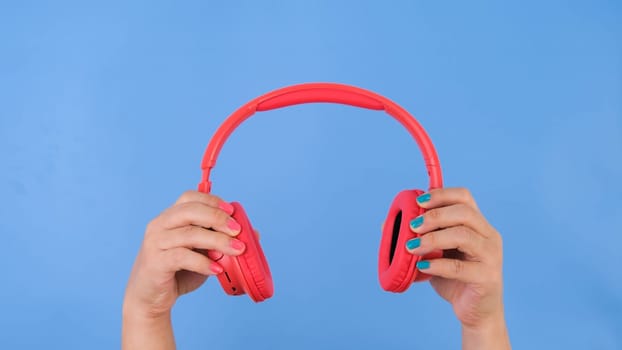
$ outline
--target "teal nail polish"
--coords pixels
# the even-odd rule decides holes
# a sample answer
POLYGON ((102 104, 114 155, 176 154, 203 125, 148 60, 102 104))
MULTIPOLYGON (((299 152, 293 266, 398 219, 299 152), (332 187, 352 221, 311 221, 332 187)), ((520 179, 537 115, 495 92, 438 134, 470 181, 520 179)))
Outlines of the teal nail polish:
POLYGON ((418 263, 417 261, 416 267, 421 270, 426 269, 428 269, 430 266, 430 262, 428 261, 419 261, 418 263))
POLYGON ((419 216, 411 221, 410 224, 411 228, 415 229, 419 227, 423 224, 423 216, 419 216))
POLYGON ((421 195, 416 199, 418 203, 425 203, 429 201, 431 197, 430 193, 426 193, 421 195))
POLYGON ((410 250, 414 249, 419 247, 421 242, 420 238, 416 238, 414 239, 408 240, 406 243, 406 247, 410 250))

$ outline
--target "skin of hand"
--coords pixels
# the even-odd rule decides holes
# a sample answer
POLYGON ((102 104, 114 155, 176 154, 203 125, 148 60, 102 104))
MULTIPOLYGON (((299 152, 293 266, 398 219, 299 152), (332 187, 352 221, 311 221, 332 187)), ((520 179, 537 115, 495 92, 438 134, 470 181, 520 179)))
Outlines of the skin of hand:
POLYGON ((210 259, 206 251, 217 251, 227 255, 239 255, 245 250, 244 243, 234 238, 240 232, 240 226, 231 216, 234 209, 230 204, 215 196, 195 191, 188 191, 181 196, 174 205, 163 212, 147 225, 142 245, 136 259, 127 285, 123 308, 122 348, 126 350, 139 349, 175 349, 170 317, 170 311, 179 296, 193 291, 203 284, 208 276, 217 274, 223 271, 223 267, 210 259))
MULTIPOLYGON (((234 238, 239 232, 240 227, 231 216, 233 209, 231 205, 214 196, 190 190, 183 194, 175 204, 149 223, 129 280, 123 306, 122 348, 126 350, 139 349, 174 349, 175 345, 170 316, 170 311, 178 296, 196 290, 210 275, 222 272, 222 267, 208 258, 205 250, 214 250, 229 255, 240 255, 244 250, 244 244, 234 238)), ((407 242, 407 250, 413 254, 423 255, 433 250, 444 250, 444 258, 419 262, 418 269, 433 276, 430 282, 439 295, 451 303, 462 325, 463 349, 511 349, 505 324, 502 295, 502 242, 499 233, 486 221, 469 192, 461 188, 447 188, 430 191, 417 199, 419 206, 427 209, 426 213, 411 220, 411 229, 423 236, 407 242)))
POLYGON ((464 188, 445 188, 433 190, 418 197, 417 202, 419 206, 426 209, 425 213, 410 222, 410 229, 422 236, 407 241, 406 248, 410 253, 422 256, 434 250, 443 250, 443 258, 419 261, 416 267, 421 271, 432 276, 431 284, 438 294, 452 305, 454 311, 462 326, 463 349, 511 349, 504 315, 502 265, 503 258, 502 240, 500 234, 488 222, 480 211, 470 192, 464 188))

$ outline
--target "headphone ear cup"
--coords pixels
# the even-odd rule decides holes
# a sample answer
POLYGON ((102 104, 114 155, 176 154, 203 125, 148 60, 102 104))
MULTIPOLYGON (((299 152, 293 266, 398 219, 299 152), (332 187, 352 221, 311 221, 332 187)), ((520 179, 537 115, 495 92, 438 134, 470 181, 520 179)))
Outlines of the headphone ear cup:
POLYGON ((266 259, 257 235, 252 227, 248 218, 241 204, 237 202, 233 202, 234 212, 232 216, 241 226, 241 232, 235 237, 243 242, 246 246, 245 252, 238 256, 231 256, 223 255, 219 262, 224 269, 224 272, 218 275, 219 282, 227 294, 234 295, 248 294, 254 302, 260 302, 272 297, 274 289, 271 273, 266 259))
MULTIPOLYGON (((405 245, 407 241, 418 236, 416 233, 412 232, 409 226, 411 220, 425 212, 423 208, 419 207, 416 198, 425 192, 421 190, 406 190, 399 193, 392 202, 384 225, 380 244, 378 268, 379 280, 382 288, 387 291, 400 293, 406 291, 412 282, 428 280, 430 276, 416 269, 416 263, 423 258, 411 254, 406 250, 405 245)), ((425 255, 424 259, 438 258, 442 256, 442 250, 425 255)))

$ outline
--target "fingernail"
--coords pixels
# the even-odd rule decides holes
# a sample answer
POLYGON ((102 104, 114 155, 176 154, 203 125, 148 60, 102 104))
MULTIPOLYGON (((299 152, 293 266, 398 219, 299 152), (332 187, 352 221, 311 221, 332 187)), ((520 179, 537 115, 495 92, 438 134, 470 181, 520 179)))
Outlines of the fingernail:
POLYGON ((416 238, 407 241, 406 244, 407 249, 412 250, 419 247, 421 242, 420 238, 416 238))
POLYGON ((230 243, 231 247, 236 250, 241 251, 245 249, 245 243, 237 239, 232 239, 230 243))
POLYGON ((431 197, 431 195, 430 193, 426 193, 421 195, 416 199, 418 203, 425 203, 429 201, 431 197))
POLYGON ((410 227, 413 229, 415 229, 419 227, 423 224, 423 220, 424 220, 423 216, 420 216, 414 219, 410 222, 410 227))
POLYGON ((218 274, 222 273, 224 270, 222 266, 216 263, 212 263, 210 266, 210 269, 213 273, 218 274))
POLYGON ((241 227, 239 223, 232 218, 230 218, 227 223, 227 227, 232 230, 232 231, 237 232, 241 230, 241 227))
POLYGON ((230 203, 223 201, 222 200, 219 204, 219 208, 223 210, 229 214, 230 215, 232 215, 234 212, 234 208, 230 203))
POLYGON ((431 262, 423 260, 425 261, 421 261, 417 262, 416 267, 421 270, 426 269, 428 269, 430 267, 430 263, 431 262))
POLYGON ((217 261, 223 258, 224 254, 221 252, 214 250, 208 250, 207 253, 207 257, 213 261, 217 261))

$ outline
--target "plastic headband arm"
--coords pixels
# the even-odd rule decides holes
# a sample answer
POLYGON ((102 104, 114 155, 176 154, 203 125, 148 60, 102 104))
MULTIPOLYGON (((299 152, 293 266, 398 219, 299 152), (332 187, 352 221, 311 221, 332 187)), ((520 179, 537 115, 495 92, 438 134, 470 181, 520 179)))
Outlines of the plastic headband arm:
POLYGON ((392 101, 373 92, 352 86, 332 83, 307 83, 278 89, 256 98, 245 104, 228 117, 218 129, 208 145, 202 161, 202 180, 199 186, 199 191, 207 193, 211 192, 211 183, 209 179, 211 170, 215 165, 222 146, 235 129, 243 122, 257 112, 266 111, 294 105, 310 103, 335 103, 375 110, 383 110, 402 124, 417 142, 424 159, 429 178, 429 189, 442 188, 442 177, 440 165, 436 151, 428 135, 419 123, 404 109, 392 101))

